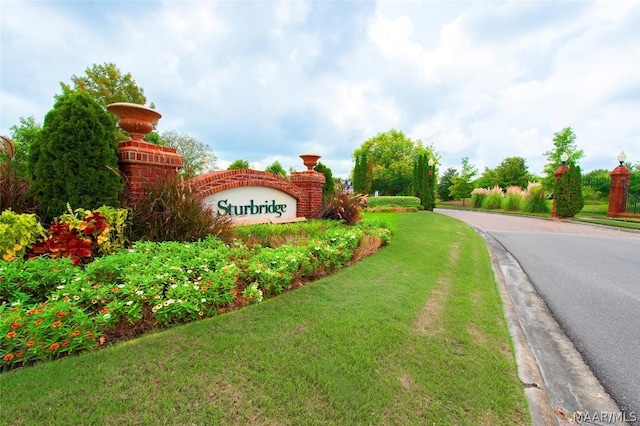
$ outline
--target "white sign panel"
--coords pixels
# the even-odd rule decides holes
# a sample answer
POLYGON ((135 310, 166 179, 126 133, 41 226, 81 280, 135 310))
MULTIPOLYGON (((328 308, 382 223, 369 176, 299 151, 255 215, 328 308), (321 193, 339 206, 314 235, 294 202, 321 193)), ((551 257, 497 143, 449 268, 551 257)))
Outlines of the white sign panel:
POLYGON ((229 215, 234 222, 243 222, 247 221, 256 222, 283 221, 297 218, 297 199, 282 191, 273 188, 260 186, 246 186, 226 190, 210 195, 204 199, 204 203, 215 212, 229 215))

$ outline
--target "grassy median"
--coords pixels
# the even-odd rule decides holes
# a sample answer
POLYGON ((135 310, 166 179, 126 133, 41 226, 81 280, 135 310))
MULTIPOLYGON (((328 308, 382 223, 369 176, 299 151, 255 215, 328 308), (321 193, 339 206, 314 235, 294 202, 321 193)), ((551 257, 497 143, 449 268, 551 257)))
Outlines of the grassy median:
POLYGON ((454 219, 433 213, 375 214, 393 223, 394 236, 389 246, 353 266, 294 291, 231 313, 173 328, 95 352, 0 374, 0 423, 12 425, 57 424, 89 424, 114 425, 132 424, 207 425, 217 424, 294 425, 500 425, 530 424, 527 405, 517 373, 511 344, 484 242, 471 228, 454 219))

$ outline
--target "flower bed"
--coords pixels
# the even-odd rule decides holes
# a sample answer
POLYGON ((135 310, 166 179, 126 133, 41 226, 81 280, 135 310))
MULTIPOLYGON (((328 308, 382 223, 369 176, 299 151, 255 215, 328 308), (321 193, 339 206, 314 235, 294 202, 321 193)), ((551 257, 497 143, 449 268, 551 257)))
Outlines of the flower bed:
MULTIPOLYGON (((123 339, 134 337, 151 329, 212 316, 276 295, 314 278, 348 265, 363 242, 370 246, 373 239, 379 246, 388 243, 391 231, 383 224, 363 222, 350 228, 333 221, 310 221, 307 226, 314 229, 306 239, 300 237, 305 224, 294 224, 291 228, 297 244, 286 243, 286 237, 278 236, 283 244, 271 247, 255 244, 250 247, 241 239, 228 246, 214 236, 195 243, 167 242, 163 243, 137 242, 133 247, 100 257, 83 268, 74 265, 71 258, 40 258, 0 263, 0 371, 73 354, 123 339)), ((258 233, 267 233, 263 225, 258 233)), ((244 235, 251 236, 250 228, 244 235)))

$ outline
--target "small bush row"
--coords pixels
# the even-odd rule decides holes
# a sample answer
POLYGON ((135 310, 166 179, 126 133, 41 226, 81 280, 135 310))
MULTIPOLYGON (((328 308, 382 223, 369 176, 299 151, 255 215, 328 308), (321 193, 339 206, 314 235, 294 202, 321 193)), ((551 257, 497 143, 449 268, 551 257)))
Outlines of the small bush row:
POLYGON ((377 196, 373 197, 369 197, 367 206, 370 208, 387 207, 397 207, 412 208, 419 209, 420 205, 420 199, 416 197, 410 196, 377 196))
POLYGON ((471 203, 474 208, 495 209, 501 209, 507 211, 523 211, 529 213, 548 213, 550 210, 545 194, 540 183, 529 183, 527 190, 523 191, 520 187, 516 186, 508 187, 505 193, 498 185, 492 188, 477 188, 472 191, 471 203))

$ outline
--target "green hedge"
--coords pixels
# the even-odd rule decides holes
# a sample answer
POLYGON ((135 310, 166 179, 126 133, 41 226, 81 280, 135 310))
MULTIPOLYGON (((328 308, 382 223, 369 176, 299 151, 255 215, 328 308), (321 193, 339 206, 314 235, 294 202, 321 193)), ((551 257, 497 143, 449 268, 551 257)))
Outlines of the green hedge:
POLYGON ((416 208, 416 209, 420 207, 420 199, 416 197, 410 196, 370 196, 368 200, 367 206, 372 208, 377 207, 397 207, 416 208))

